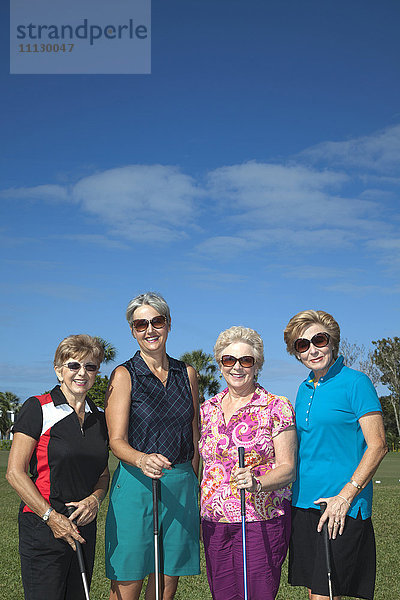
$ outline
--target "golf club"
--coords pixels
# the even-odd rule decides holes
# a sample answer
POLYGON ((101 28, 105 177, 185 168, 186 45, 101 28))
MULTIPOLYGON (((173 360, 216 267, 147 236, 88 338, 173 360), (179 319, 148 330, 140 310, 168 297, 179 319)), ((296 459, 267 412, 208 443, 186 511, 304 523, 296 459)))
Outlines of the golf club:
MULTIPOLYGON (((76 553, 78 561, 79 567, 81 573, 84 591, 86 600, 90 600, 89 597, 89 589, 87 579, 82 547, 80 542, 74 539, 76 547, 76 553)), ((69 516, 75 511, 75 507, 72 506, 67 508, 69 516)), ((76 524, 75 521, 72 522, 76 524)))
POLYGON ((155 600, 160 600, 160 588, 159 565, 159 535, 158 512, 158 501, 159 479, 152 479, 153 512, 153 522, 154 544, 154 553, 155 569, 154 573, 155 581, 155 600))
MULTIPOLYGON (((329 599, 333 600, 332 579, 331 556, 331 552, 329 536, 328 531, 328 521, 325 521, 322 531, 324 545, 326 564, 328 582, 329 594, 329 599)), ((327 508, 327 504, 324 502, 319 504, 320 508, 321 514, 323 514, 327 508)))
MULTIPOLYGON (((246 517, 245 498, 245 491, 242 487, 241 491, 240 489, 241 503, 242 533, 243 559, 244 586, 244 599, 247 600, 248 599, 247 588, 247 570, 246 547, 246 542, 245 521, 246 517)), ((239 461, 239 467, 242 468, 245 466, 244 459, 244 447, 238 447, 239 461)))

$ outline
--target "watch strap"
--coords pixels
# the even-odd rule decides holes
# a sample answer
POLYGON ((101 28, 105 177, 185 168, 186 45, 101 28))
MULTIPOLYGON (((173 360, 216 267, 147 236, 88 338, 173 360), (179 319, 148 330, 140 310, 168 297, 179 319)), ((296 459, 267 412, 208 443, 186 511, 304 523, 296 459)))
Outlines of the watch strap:
POLYGON ((353 485, 357 490, 361 490, 362 488, 361 484, 360 486, 354 479, 350 481, 351 485, 353 485))
POLYGON ((43 521, 47 522, 51 513, 54 509, 51 507, 49 507, 43 515, 42 518, 43 521))

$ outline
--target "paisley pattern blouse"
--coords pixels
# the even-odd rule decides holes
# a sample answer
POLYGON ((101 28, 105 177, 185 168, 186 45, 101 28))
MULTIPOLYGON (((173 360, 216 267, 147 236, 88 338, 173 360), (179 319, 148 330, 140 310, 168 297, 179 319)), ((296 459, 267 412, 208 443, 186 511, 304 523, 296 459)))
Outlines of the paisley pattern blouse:
MULTIPOLYGON (((256 383, 256 389, 251 400, 234 414, 226 426, 222 409, 222 399, 228 391, 228 388, 203 403, 200 408, 201 422, 201 438, 199 444, 200 453, 203 459, 203 476, 201 486, 201 514, 204 519, 216 522, 232 523, 241 522, 240 492, 237 488, 234 478, 238 465, 238 446, 245 447, 245 466, 251 466, 253 474, 258 477, 275 468, 275 459, 273 438, 282 431, 295 423, 293 407, 287 398, 273 395, 256 383)), ((254 494, 246 491, 246 521, 259 521, 271 519, 284 514, 283 501, 292 497, 289 486, 278 490, 254 494)))

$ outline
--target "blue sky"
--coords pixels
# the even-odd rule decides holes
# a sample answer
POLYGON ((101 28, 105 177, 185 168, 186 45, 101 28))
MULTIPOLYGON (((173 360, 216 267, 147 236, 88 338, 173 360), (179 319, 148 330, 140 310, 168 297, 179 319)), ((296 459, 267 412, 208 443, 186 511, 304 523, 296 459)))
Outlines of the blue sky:
POLYGON ((291 315, 305 308, 327 309, 339 320, 344 338, 369 346, 371 340, 399 334, 400 202, 400 39, 398 33, 400 5, 397 0, 372 1, 268 0, 152 0, 152 75, 9 75, 8 8, 1 3, 1 124, 2 158, 0 169, 1 326, 0 389, 13 391, 23 399, 49 388, 55 381, 51 363, 57 343, 67 334, 85 332, 104 337, 116 346, 121 363, 136 350, 123 314, 130 298, 145 290, 161 291, 171 306, 173 323, 167 349, 173 357, 199 347, 210 353, 219 331, 237 323, 257 329, 264 339, 266 362, 260 380, 270 391, 293 398, 305 372, 285 351, 282 332, 291 315))

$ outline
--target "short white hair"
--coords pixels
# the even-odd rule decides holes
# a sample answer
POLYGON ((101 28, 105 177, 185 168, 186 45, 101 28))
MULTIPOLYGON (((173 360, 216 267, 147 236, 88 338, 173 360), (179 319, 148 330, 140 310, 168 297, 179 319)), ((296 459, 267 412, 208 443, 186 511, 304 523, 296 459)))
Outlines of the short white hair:
POLYGON ((221 359, 224 349, 231 344, 237 342, 241 342, 249 344, 253 348, 255 361, 255 370, 257 375, 260 372, 264 363, 264 351, 262 338, 255 330, 241 326, 232 326, 232 327, 220 333, 216 341, 214 348, 214 356, 217 363, 221 366, 221 359))

